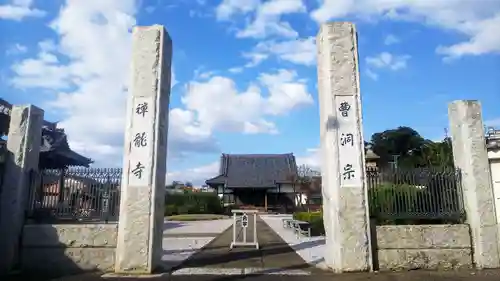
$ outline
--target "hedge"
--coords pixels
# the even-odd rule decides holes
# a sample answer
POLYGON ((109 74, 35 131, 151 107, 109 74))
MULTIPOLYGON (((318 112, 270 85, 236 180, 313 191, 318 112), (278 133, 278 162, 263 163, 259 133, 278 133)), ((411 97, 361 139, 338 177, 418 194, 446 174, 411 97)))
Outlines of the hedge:
POLYGON ((323 217, 323 213, 321 212, 297 212, 293 214, 293 218, 296 220, 306 221, 310 223, 311 231, 311 235, 313 236, 317 236, 324 235, 325 231, 324 232, 323 217))
POLYGON ((217 195, 213 193, 196 192, 191 192, 187 193, 183 193, 167 194, 165 200, 165 216, 179 215, 184 214, 222 214, 224 210, 221 203, 221 199, 217 195))

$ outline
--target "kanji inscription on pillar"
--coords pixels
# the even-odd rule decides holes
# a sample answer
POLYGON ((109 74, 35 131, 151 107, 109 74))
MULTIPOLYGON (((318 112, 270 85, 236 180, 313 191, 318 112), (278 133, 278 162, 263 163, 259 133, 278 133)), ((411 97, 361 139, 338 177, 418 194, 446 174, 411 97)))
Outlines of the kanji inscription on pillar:
POLYGON ((129 149, 129 185, 134 186, 148 186, 151 182, 151 159, 150 154, 152 150, 151 144, 153 143, 154 139, 153 127, 154 111, 153 98, 134 97, 132 112, 132 118, 131 133, 129 149))
POLYGON ((335 96, 335 110, 337 111, 338 137, 340 171, 341 187, 357 187, 361 188, 363 183, 362 172, 363 167, 360 155, 362 155, 360 149, 362 149, 361 144, 360 131, 357 114, 357 101, 356 96, 335 96))

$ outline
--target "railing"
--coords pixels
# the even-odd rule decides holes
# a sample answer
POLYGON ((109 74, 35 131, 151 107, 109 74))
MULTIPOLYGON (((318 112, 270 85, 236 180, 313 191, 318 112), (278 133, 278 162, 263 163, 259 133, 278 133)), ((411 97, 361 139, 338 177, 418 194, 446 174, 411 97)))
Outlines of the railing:
POLYGON ((462 197, 461 175, 459 170, 451 169, 427 168, 403 169, 385 169, 381 170, 370 166, 367 170, 368 194, 370 215, 379 224, 429 224, 452 223, 460 223, 464 221, 465 215, 462 197))
POLYGON ((122 173, 122 169, 112 168, 72 168, 60 170, 43 170, 39 172, 31 172, 30 193, 28 202, 27 215, 28 222, 39 223, 62 223, 66 222, 70 223, 79 222, 85 223, 92 222, 114 222, 118 220, 120 195, 120 186, 122 173))

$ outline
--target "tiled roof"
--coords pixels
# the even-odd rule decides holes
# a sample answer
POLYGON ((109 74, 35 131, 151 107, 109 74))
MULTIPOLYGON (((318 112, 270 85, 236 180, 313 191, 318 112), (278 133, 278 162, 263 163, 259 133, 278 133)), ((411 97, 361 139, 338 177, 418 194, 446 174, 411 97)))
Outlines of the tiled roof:
POLYGON ((288 182, 297 175, 297 169, 294 155, 290 153, 288 154, 222 154, 221 159, 219 175, 206 181, 207 184, 224 184, 228 187, 236 187, 243 188, 248 187, 259 188, 273 187, 278 183, 283 183, 288 182))

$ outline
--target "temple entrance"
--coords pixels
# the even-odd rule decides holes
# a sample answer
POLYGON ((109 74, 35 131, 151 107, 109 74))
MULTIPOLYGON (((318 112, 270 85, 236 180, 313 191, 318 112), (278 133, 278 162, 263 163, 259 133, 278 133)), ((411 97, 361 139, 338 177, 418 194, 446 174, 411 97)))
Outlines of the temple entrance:
POLYGON ((233 189, 233 192, 235 199, 237 205, 251 207, 264 207, 264 209, 267 205, 266 200, 266 189, 251 189, 246 188, 242 189, 233 189))

